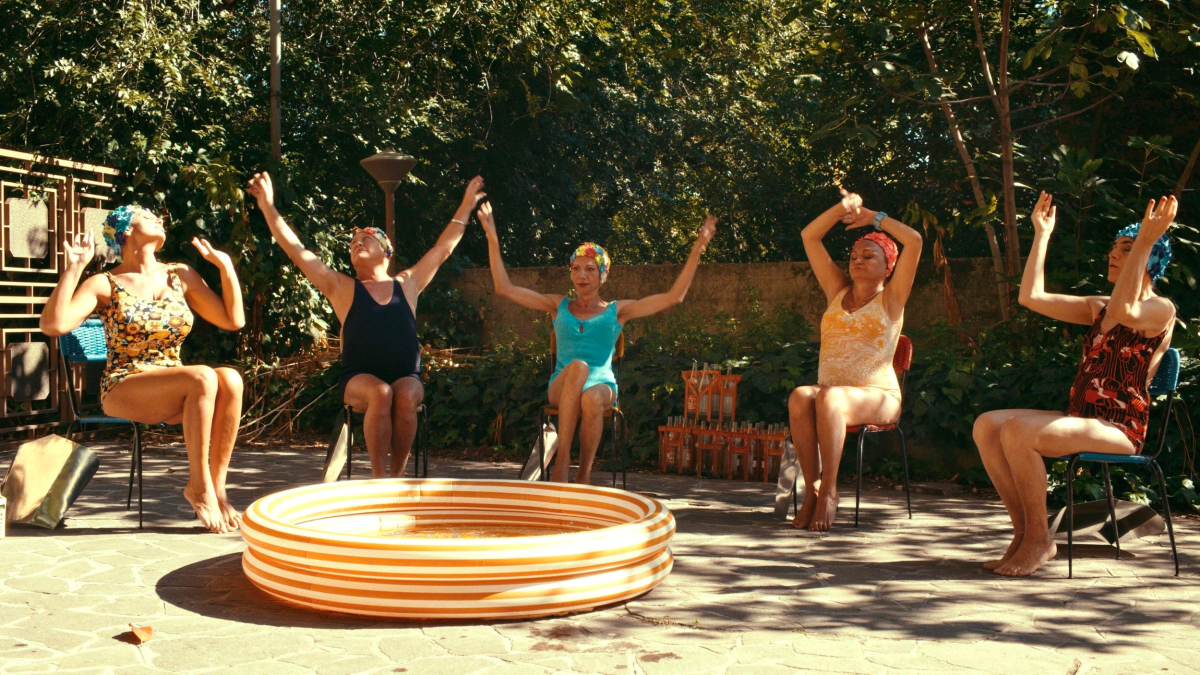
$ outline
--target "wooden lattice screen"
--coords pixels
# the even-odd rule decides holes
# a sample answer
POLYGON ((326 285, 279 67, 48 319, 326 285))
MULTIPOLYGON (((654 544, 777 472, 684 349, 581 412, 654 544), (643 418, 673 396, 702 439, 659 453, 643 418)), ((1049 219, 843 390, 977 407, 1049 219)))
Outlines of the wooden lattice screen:
MULTIPOLYGON (((0 148, 0 433, 30 432, 70 420, 70 406, 65 404, 65 382, 56 341, 38 331, 38 318, 59 276, 62 263, 62 242, 80 231, 91 230, 102 244, 101 228, 113 195, 112 178, 120 173, 115 169, 0 148)), ((106 253, 98 250, 96 266, 106 253)))

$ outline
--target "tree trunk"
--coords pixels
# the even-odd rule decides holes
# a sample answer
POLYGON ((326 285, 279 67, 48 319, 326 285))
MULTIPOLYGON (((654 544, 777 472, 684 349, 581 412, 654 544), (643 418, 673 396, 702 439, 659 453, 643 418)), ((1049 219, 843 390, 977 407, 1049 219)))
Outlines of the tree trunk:
POLYGON ((1177 199, 1180 198, 1189 181, 1197 160, 1200 155, 1200 140, 1199 138, 1194 146, 1187 163, 1172 195, 1177 199))
POLYGON ((269 14, 270 34, 270 127, 272 154, 273 159, 277 162, 281 160, 281 76, 280 72, 281 50, 281 41, 280 18, 281 0, 270 0, 269 14))
MULTIPOLYGON (((965 168, 977 206, 983 209, 986 205, 986 201, 976 168, 950 103, 942 103, 940 107, 946 119, 959 156, 965 168)), ((986 220, 984 225, 996 276, 999 304, 1003 320, 1008 320, 1010 312, 1008 283, 1001 271, 1004 270, 1004 263, 994 227, 986 220)), ((961 312, 955 293, 949 265, 944 268, 944 283, 947 302, 947 314, 952 317, 956 316, 960 319, 951 318, 952 323, 961 320, 961 312)), ((927 28, 923 26, 918 30, 931 74, 938 76, 939 70, 929 41, 927 28)))
POLYGON ((1001 34, 997 68, 997 91, 996 95, 1000 128, 1005 242, 1008 275, 1012 278, 1021 274, 1020 242, 1016 226, 1015 195, 1015 175, 1011 112, 1008 82, 1008 67, 1011 7, 1011 0, 1005 0, 1003 4, 1001 23, 1001 34))

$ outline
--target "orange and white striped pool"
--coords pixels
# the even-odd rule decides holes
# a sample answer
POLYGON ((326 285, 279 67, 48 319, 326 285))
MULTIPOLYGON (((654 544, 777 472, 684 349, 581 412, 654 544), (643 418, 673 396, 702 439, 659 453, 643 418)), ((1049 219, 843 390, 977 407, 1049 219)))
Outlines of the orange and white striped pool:
POLYGON ((287 490, 256 501, 244 512, 241 531, 247 545, 242 569, 256 586, 282 600, 314 609, 385 617, 455 619, 525 618, 585 611, 636 597, 657 585, 672 571, 673 558, 668 546, 676 528, 672 514, 658 500, 607 487, 511 480, 383 479, 320 484, 287 490))

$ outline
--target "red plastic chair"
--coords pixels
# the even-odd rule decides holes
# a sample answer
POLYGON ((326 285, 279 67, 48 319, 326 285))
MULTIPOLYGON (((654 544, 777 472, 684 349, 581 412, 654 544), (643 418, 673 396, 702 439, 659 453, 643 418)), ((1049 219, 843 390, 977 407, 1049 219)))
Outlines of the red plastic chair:
MULTIPOLYGON (((847 426, 847 435, 857 432, 858 436, 856 470, 857 468, 855 515, 854 527, 859 526, 859 509, 861 493, 864 445, 867 434, 895 431, 899 434, 903 468, 906 498, 909 520, 912 514, 905 440, 903 432, 899 425, 900 417, 892 424, 847 426)), ((902 396, 907 373, 911 367, 913 350, 911 340, 902 334, 899 338, 893 359, 893 367, 899 380, 902 396)))

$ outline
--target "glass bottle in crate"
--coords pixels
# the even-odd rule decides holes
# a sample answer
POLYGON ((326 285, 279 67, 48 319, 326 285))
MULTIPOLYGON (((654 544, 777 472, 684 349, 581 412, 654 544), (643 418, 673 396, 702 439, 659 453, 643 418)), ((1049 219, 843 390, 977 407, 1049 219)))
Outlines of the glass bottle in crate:
POLYGON ((705 363, 699 383, 699 416, 704 419, 708 419, 710 408, 710 396, 707 390, 711 381, 709 374, 709 364, 705 363))
POLYGON ((732 367, 731 365, 726 368, 726 376, 722 383, 722 419, 733 419, 734 399, 734 384, 732 378, 732 367))
POLYGON ((685 418, 690 417, 694 418, 697 414, 699 401, 698 395, 699 389, 699 382, 697 372, 697 361, 693 360, 692 368, 688 376, 686 389, 685 414, 685 418))

